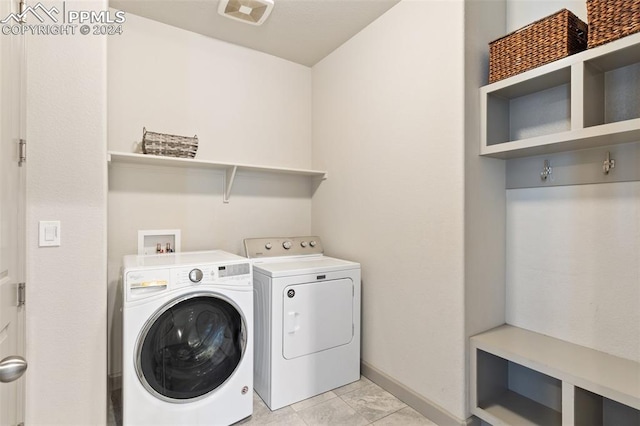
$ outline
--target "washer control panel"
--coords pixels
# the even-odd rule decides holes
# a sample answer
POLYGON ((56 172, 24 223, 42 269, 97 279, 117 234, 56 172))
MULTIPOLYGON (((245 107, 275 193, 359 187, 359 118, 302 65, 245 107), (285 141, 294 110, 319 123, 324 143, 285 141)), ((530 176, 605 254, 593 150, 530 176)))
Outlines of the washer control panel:
POLYGON ((193 285, 217 283, 232 284, 230 285, 242 284, 246 281, 251 279, 251 268, 250 263, 236 263, 232 264, 201 265, 196 267, 176 268, 172 270, 172 274, 177 287, 181 287, 189 285, 193 285))
POLYGON ((249 258, 255 258, 289 256, 316 254, 323 254, 324 252, 320 238, 317 236, 304 236, 300 237, 282 237, 244 239, 245 255, 249 258))
POLYGON ((125 276, 126 284, 126 300, 129 301, 147 298, 162 293, 180 288, 212 285, 245 286, 252 286, 252 271, 250 262, 235 263, 205 264, 191 266, 127 271, 125 276))
POLYGON ((251 268, 249 263, 244 263, 240 264, 234 264, 218 266, 217 270, 219 278, 232 277, 243 276, 251 273, 251 268))

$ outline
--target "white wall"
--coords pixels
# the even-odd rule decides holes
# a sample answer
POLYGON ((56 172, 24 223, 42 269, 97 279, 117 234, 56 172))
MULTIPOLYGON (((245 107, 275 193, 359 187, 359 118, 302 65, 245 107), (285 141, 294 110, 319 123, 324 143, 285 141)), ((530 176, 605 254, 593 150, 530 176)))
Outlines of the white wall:
MULTIPOLYGON (((109 85, 109 150, 132 152, 142 137, 142 129, 182 135, 199 135, 198 159, 299 168, 311 168, 311 69, 288 61, 128 14, 124 35, 109 39, 108 73, 109 85)), ((307 178, 273 174, 237 174, 229 204, 222 202, 223 175, 221 171, 188 170, 160 167, 112 164, 109 173, 109 335, 114 340, 110 373, 116 375, 120 372, 119 319, 117 297, 117 282, 122 255, 137 253, 137 231, 141 229, 182 229, 182 251, 219 249, 243 255, 242 238, 275 235, 300 235, 310 233, 312 183, 307 178)))
MULTIPOLYGON (((29 366, 26 376, 26 425, 58 424, 99 425, 106 423, 106 232, 106 38, 97 36, 78 36, 29 36, 27 42, 27 137, 28 143, 27 178, 27 355, 29 366), (39 220, 61 220, 61 247, 38 248, 38 224, 39 220)), ((67 2, 67 10, 107 10, 107 1, 67 2)), ((45 7, 57 6, 62 11, 61 2, 46 2, 45 7)))
POLYGON ((629 359, 640 361, 640 243, 640 182, 512 190, 507 191, 507 249, 507 319, 509 323, 629 359))
POLYGON ((127 13, 127 20, 123 36, 109 38, 109 150, 131 152, 134 144, 141 140, 143 126, 152 131, 191 136, 197 134, 200 141, 198 159, 303 168, 311 165, 310 129, 311 117, 311 72, 309 68, 269 55, 220 41, 127 13))
POLYGON ((401 1, 380 18, 313 67, 313 166, 329 170, 329 178, 314 195, 312 230, 323 237, 328 254, 361 262, 363 286, 362 319, 363 328, 362 357, 364 361, 459 419, 466 419, 465 378, 463 209, 464 125, 463 61, 464 7, 462 1, 401 1))
MULTIPOLYGON (((507 192, 507 322, 519 326, 636 361, 640 359, 640 287, 640 183, 624 183, 511 190, 507 192)), ((567 7, 586 21, 586 12, 580 12, 581 2, 559 0, 544 2, 507 0, 508 27, 512 29, 522 24, 522 20, 531 22, 563 7, 567 7)))
POLYGON ((507 24, 507 32, 511 32, 516 30, 565 8, 569 10, 579 18, 586 23, 587 19, 586 0, 506 0, 507 24))

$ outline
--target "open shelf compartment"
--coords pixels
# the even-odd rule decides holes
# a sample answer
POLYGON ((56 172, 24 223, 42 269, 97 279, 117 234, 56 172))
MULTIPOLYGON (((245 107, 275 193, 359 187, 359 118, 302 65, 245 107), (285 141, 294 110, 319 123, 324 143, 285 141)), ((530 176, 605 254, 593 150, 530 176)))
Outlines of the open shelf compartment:
POLYGON ((550 426, 562 424, 562 384, 559 380, 482 350, 477 349, 477 408, 488 414, 488 418, 494 419, 501 423, 515 425, 541 425, 550 426))
POLYGON ((566 67, 528 80, 486 93, 486 103, 483 107, 486 123, 486 142, 488 146, 563 132, 571 129, 571 88, 570 81, 571 71, 570 67, 566 67))
POLYGON ((636 119, 640 118, 640 45, 633 45, 584 62, 584 77, 583 81, 584 99, 583 110, 585 127, 590 127, 636 119))
POLYGON ((640 410, 631 407, 578 387, 575 387, 574 401, 575 423, 576 426, 636 426, 640 425, 640 410))

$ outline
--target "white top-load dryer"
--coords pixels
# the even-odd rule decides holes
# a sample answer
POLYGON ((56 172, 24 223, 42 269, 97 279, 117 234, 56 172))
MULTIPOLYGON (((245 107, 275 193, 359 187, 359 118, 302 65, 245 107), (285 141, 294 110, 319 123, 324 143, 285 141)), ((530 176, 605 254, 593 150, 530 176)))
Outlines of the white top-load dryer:
POLYGON ((360 264, 353 262, 324 256, 322 244, 318 237, 295 237, 291 238, 254 238, 244 240, 246 256, 253 259, 254 285, 254 327, 255 331, 254 352, 254 388, 272 411, 358 380, 360 376, 360 315, 361 293, 360 264))

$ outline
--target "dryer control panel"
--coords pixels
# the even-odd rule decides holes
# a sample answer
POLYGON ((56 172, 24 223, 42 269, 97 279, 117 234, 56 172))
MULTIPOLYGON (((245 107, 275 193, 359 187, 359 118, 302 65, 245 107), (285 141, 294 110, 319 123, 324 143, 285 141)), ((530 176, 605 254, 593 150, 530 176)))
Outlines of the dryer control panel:
POLYGON ((244 240, 245 254, 248 258, 261 258, 270 257, 293 256, 317 254, 323 254, 324 252, 321 240, 318 236, 302 236, 300 237, 282 237, 260 238, 252 238, 244 240))

